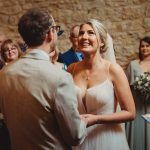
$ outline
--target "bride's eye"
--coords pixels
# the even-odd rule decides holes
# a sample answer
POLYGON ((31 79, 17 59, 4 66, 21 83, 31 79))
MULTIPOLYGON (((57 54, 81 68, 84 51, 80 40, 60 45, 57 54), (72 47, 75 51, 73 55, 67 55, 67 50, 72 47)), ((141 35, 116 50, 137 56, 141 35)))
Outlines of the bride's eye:
POLYGON ((88 31, 88 35, 95 35, 95 32, 93 30, 89 30, 91 31, 88 31))
POLYGON ((79 33, 79 37, 80 36, 84 34, 84 31, 80 31, 79 33))

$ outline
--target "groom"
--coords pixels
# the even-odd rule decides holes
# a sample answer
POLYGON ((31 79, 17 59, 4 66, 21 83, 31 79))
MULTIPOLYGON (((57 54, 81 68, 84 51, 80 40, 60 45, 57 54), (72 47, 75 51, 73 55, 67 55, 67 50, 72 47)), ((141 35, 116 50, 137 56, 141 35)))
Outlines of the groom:
POLYGON ((79 114, 77 110, 77 102, 74 88, 72 79, 70 74, 61 70, 57 69, 51 62, 48 54, 55 48, 57 39, 57 35, 58 29, 53 19, 46 11, 39 9, 31 9, 21 17, 18 24, 18 28, 19 32, 26 43, 29 47, 29 49, 24 56, 23 56, 18 60, 7 66, 0 73, 0 109, 4 115, 4 119, 10 133, 11 142, 12 150, 70 150, 72 145, 76 145, 81 143, 84 139, 86 135, 86 123, 80 119, 79 114))

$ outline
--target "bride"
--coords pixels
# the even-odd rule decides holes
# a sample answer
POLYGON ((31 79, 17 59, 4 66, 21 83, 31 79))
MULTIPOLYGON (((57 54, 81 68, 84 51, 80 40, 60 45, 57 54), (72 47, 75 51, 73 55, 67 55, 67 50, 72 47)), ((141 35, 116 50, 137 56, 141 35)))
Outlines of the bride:
POLYGON ((99 21, 92 19, 81 25, 78 38, 78 48, 84 55, 83 61, 72 64, 68 67, 68 71, 73 75, 78 101, 78 108, 81 115, 81 118, 87 121, 88 134, 84 142, 79 146, 72 149, 83 150, 129 150, 129 148, 126 139, 125 134, 120 123, 135 119, 135 108, 132 96, 128 82, 123 70, 119 65, 115 63, 115 59, 112 42, 110 37, 103 25, 99 21), (117 103, 119 103, 121 108, 120 112, 116 111, 117 103), (107 59, 103 59, 104 56, 107 59))

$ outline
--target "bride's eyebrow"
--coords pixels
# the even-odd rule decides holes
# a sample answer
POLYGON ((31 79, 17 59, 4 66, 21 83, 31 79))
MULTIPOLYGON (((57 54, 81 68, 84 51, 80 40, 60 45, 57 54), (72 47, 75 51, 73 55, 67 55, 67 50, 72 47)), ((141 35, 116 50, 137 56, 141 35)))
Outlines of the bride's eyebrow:
POLYGON ((92 32, 96 32, 92 29, 88 30, 86 31, 92 32))
POLYGON ((82 29, 78 32, 96 32, 92 29, 86 30, 82 29))

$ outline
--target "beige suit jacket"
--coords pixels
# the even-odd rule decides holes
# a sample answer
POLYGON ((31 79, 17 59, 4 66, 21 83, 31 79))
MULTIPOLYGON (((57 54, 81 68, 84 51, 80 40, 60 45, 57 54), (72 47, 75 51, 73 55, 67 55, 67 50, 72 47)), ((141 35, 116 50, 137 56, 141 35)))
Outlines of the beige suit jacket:
POLYGON ((0 107, 7 125, 10 135, 12 147, 12 150, 67 150, 71 149, 71 145, 76 145, 81 143, 84 139, 86 135, 86 126, 84 122, 80 120, 79 114, 77 110, 77 101, 72 78, 70 74, 62 70, 57 69, 49 60, 45 55, 41 55, 39 51, 33 50, 28 53, 22 57, 18 60, 5 67, 0 73, 0 107))

